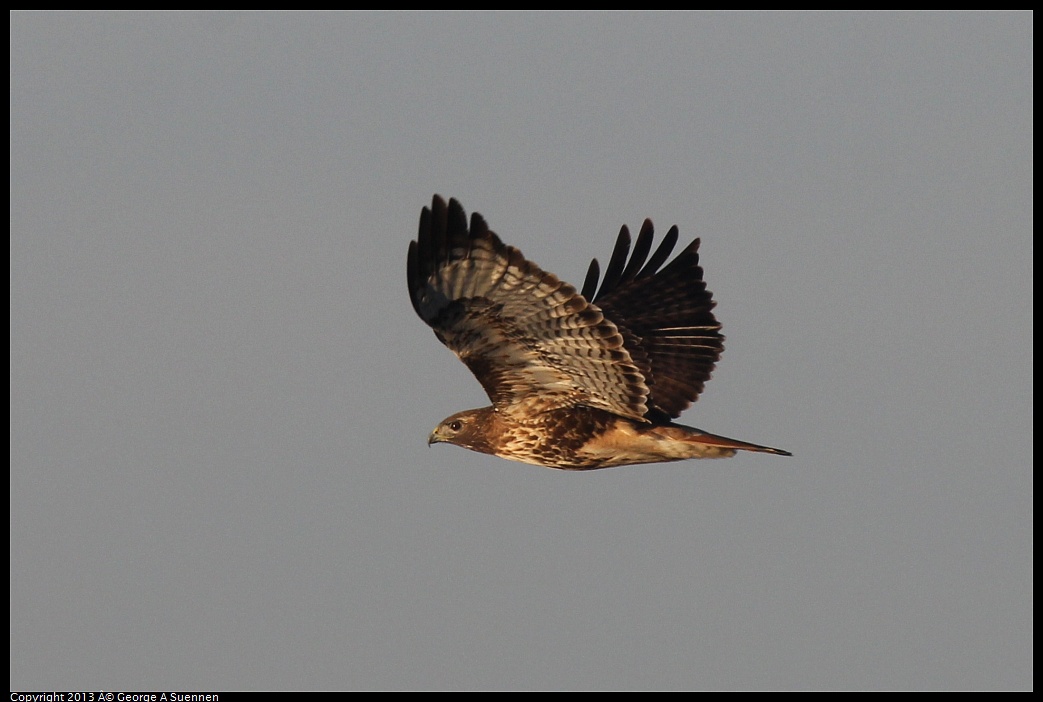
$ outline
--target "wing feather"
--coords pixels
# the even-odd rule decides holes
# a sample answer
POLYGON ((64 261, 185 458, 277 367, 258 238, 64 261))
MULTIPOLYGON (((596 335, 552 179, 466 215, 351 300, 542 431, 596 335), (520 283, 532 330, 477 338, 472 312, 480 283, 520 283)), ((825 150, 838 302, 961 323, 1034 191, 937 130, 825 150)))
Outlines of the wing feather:
MULTIPOLYGON (((569 285, 531 263, 517 249, 504 245, 479 214, 472 215, 469 229, 465 212, 456 200, 445 201, 436 194, 431 207, 422 210, 417 241, 410 242, 407 269, 409 293, 416 312, 475 375, 499 412, 527 415, 580 404, 645 421, 649 390, 643 373, 626 348, 623 334, 601 311, 569 285)), ((622 273, 626 251, 617 267, 622 273)))
POLYGON ((622 279, 624 268, 631 244, 631 239, 627 225, 622 225, 601 286, 601 291, 591 300, 595 300, 607 290, 614 288, 622 279))
POLYGON ((636 277, 651 249, 653 237, 653 228, 651 220, 647 219, 644 222, 634 246, 634 250, 626 267, 622 274, 622 280, 627 281, 636 277))
MULTIPOLYGON (((651 246, 652 222, 645 220, 631 262, 614 278, 606 277, 593 300, 622 333, 625 345, 644 376, 650 392, 647 402, 650 419, 676 418, 698 398, 722 353, 724 338, 712 311, 716 303, 706 288, 698 255, 699 239, 695 240, 662 269, 678 239, 678 228, 673 226, 649 261, 643 262, 651 246)), ((597 285, 597 261, 591 264, 584 290, 594 290, 597 285)), ((621 234, 613 254, 613 263, 629 249, 629 237, 623 248, 621 234)))

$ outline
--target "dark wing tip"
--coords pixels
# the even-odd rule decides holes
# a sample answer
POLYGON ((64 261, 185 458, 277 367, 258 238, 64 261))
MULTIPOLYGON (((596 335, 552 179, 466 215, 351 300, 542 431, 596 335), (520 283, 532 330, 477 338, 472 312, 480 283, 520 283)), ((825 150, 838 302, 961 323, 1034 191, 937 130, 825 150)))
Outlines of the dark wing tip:
POLYGON ((482 237, 490 233, 490 231, 486 221, 483 216, 476 212, 471 213, 470 226, 470 236, 474 239, 482 237))
POLYGON ((663 270, 664 273, 671 270, 687 268, 694 270, 698 280, 702 281, 702 270, 699 264, 699 257, 698 250, 701 242, 700 238, 696 238, 677 255, 663 270))
POLYGON ((478 213, 472 213, 469 221, 461 202, 454 198, 446 199, 436 193, 432 198, 430 207, 423 207, 420 216, 417 238, 410 242, 407 259, 407 285, 414 309, 422 319, 430 323, 429 314, 422 314, 422 305, 426 287, 441 268, 447 265, 453 260, 470 256, 473 241, 481 240, 489 242, 493 249, 506 255, 508 247, 504 247, 495 233, 490 230, 484 218, 478 213))
POLYGON ((593 301, 596 292, 600 274, 600 270, 598 261, 595 257, 591 262, 582 287, 581 296, 589 301, 593 301))
POLYGON ((446 241, 455 241, 467 237, 468 229, 468 225, 466 213, 458 200, 451 198, 448 204, 446 216, 446 241))
POLYGON ((645 219, 642 226, 634 246, 633 252, 627 265, 622 275, 621 281, 628 281, 636 277, 638 273, 645 261, 651 248, 654 232, 653 222, 649 219, 645 219))
POLYGON ((621 228, 615 244, 600 288, 597 293, 590 301, 596 300, 615 288, 622 278, 627 258, 631 245, 631 238, 628 227, 624 224, 621 228))
POLYGON ((421 315, 418 298, 421 278, 419 271, 419 246, 417 240, 412 240, 409 244, 407 258, 407 283, 412 305, 417 314, 421 315))
MULTIPOLYGON (((619 289, 632 280, 655 275, 671 255, 679 239, 679 228, 675 225, 670 228, 654 253, 649 257, 654 237, 654 227, 651 219, 645 219, 631 252, 631 238, 627 226, 623 226, 614 246, 609 265, 598 289, 599 266, 596 259, 592 260, 582 290, 582 295, 592 303, 619 289)), ((698 262, 697 250, 701 241, 697 238, 676 257, 669 266, 689 266, 693 264, 691 257, 695 256, 694 264, 698 262)))
POLYGON ((449 226, 449 210, 461 209, 459 203, 451 199, 449 203, 437 193, 432 198, 431 205, 422 208, 419 220, 417 238, 409 243, 407 259, 407 283, 411 301, 414 309, 421 318, 426 318, 421 309, 421 300, 426 282, 436 269, 447 258, 448 252, 447 234, 449 226))
MULTIPOLYGON (((638 275, 638 277, 645 277, 655 274, 667 259, 670 255, 679 238, 679 228, 674 224, 670 229, 651 258, 638 275)), ((695 247, 698 248, 698 238, 694 243, 695 247)))

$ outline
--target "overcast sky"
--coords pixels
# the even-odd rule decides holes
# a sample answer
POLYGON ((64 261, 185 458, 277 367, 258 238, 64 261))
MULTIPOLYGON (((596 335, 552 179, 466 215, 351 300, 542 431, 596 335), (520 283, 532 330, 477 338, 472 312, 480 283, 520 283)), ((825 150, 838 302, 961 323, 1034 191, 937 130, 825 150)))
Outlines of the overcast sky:
POLYGON ((903 14, 639 13, 16 13, 11 18, 11 689, 1032 689, 1033 674, 1032 13, 903 14), (591 256, 605 261, 621 224, 679 225, 683 243, 700 236, 703 268, 728 340, 721 364, 683 423, 795 453, 564 473, 425 442, 445 415, 488 403, 478 383, 412 312, 405 285, 406 249, 432 193, 455 197, 538 265, 579 286, 591 256))

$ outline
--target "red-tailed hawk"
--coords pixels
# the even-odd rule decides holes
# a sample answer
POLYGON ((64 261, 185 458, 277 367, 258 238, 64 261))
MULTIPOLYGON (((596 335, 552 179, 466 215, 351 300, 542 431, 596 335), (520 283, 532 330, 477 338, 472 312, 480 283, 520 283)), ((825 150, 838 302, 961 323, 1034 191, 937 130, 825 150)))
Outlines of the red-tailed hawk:
POLYGON ((430 436, 429 443, 445 442, 508 459, 566 470, 582 470, 694 458, 730 457, 740 450, 792 455, 786 451, 718 436, 671 422, 697 398, 721 354, 724 340, 712 311, 715 304, 702 279, 697 239, 663 267, 678 239, 678 228, 673 226, 650 259, 654 226, 646 219, 630 256, 631 238, 625 225, 621 230, 600 288, 598 260, 593 260, 581 292, 525 259, 519 250, 503 244, 477 212, 468 220, 462 207, 454 198, 447 203, 436 194, 431 207, 422 209, 417 240, 410 242, 407 269, 409 293, 416 313, 474 374, 490 398, 493 406, 459 412, 443 420, 430 436))

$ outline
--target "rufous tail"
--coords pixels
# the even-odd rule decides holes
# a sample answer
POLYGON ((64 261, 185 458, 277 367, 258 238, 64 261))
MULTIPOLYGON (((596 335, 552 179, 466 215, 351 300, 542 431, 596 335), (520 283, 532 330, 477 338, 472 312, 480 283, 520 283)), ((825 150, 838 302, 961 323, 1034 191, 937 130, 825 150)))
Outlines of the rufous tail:
POLYGON ((780 449, 741 441, 721 436, 701 432, 690 434, 684 438, 686 441, 711 446, 719 447, 725 449, 744 450, 754 452, 762 452, 785 456, 793 456, 790 452, 780 449))

